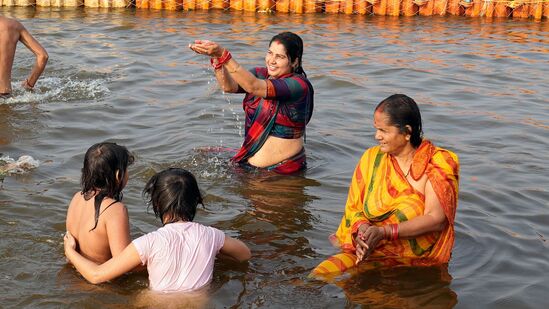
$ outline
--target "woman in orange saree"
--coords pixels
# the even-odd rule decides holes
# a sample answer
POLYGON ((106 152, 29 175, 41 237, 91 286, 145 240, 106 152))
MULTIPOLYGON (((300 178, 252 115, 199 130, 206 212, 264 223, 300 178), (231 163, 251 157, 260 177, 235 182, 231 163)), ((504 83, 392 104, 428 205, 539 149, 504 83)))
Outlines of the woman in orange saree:
POLYGON ((453 152, 435 146, 429 141, 422 138, 421 116, 417 105, 414 100, 405 95, 397 94, 384 99, 376 108, 374 114, 375 138, 380 144, 365 151, 355 170, 350 187, 344 215, 337 231, 331 238, 332 242, 342 249, 342 253, 333 256, 318 265, 313 271, 312 276, 340 273, 360 263, 368 268, 380 265, 421 265, 425 266, 448 263, 454 241, 454 221, 457 204, 458 192, 459 165, 457 156, 453 152))

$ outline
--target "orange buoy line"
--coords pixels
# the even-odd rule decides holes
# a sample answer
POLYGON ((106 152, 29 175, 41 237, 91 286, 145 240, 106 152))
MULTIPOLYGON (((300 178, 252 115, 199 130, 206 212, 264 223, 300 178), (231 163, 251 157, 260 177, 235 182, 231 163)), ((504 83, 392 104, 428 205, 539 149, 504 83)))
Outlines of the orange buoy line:
POLYGON ((414 16, 451 15, 473 17, 508 17, 524 19, 528 18, 538 20, 549 17, 549 0, 0 0, 0 6, 30 6, 53 7, 75 7, 79 6, 94 7, 128 7, 133 6, 143 9, 172 10, 204 10, 217 9, 254 12, 274 12, 300 14, 307 13, 354 14, 367 14, 393 16, 414 16))

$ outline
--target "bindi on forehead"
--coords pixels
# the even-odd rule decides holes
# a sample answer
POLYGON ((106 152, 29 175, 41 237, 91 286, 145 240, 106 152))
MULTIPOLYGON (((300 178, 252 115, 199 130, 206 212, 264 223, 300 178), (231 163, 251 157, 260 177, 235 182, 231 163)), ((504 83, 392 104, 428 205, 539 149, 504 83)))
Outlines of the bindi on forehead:
POLYGON ((270 47, 269 46, 269 50, 275 54, 286 56, 287 54, 286 49, 284 45, 277 41, 273 41, 270 47))
POLYGON ((374 117, 374 127, 380 129, 382 129, 386 131, 391 130, 394 128, 398 130, 398 128, 393 124, 392 123, 390 118, 389 115, 378 110, 378 111, 375 112, 374 117))

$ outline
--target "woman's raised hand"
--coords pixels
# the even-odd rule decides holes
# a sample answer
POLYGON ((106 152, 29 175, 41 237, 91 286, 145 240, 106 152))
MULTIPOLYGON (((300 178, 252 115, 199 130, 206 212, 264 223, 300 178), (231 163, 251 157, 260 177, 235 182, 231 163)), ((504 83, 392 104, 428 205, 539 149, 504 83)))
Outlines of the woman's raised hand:
POLYGON ((218 44, 212 41, 206 40, 195 40, 194 44, 189 44, 189 48, 199 54, 205 55, 218 58, 222 56, 224 49, 223 47, 222 47, 218 44))

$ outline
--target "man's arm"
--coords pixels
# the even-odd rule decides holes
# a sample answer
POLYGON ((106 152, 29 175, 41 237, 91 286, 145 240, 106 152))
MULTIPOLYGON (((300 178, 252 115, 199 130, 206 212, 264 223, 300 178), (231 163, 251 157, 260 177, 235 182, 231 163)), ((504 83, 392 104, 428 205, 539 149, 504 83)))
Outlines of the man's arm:
POLYGON ((34 53, 36 57, 36 61, 30 74, 28 78, 23 82, 23 86, 27 89, 32 89, 37 81, 44 70, 46 66, 48 59, 48 53, 40 44, 23 26, 20 35, 20 41, 30 50, 34 53))

